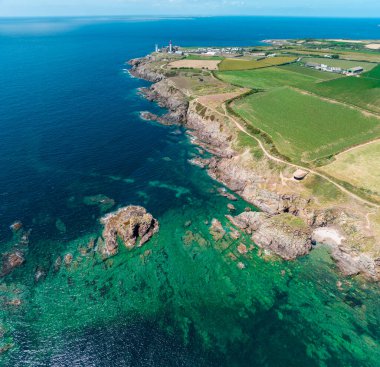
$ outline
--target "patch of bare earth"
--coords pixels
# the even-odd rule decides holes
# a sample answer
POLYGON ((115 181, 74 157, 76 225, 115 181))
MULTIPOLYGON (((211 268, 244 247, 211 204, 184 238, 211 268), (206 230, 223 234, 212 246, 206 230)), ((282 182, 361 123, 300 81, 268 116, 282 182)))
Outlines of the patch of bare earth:
POLYGON ((214 70, 218 70, 218 65, 220 62, 220 60, 189 60, 183 59, 185 60, 179 60, 171 62, 168 66, 171 68, 190 68, 201 69, 214 70))
POLYGON ((247 89, 242 89, 240 90, 235 92, 218 94, 210 95, 206 95, 198 98, 198 101, 202 104, 206 106, 211 108, 215 108, 221 105, 227 101, 231 99, 235 98, 247 92, 249 90, 247 89))

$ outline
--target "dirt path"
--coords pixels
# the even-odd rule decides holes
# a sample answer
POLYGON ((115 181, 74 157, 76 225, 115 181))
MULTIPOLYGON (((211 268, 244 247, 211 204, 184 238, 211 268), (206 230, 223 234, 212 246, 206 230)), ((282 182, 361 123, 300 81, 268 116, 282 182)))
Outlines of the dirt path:
POLYGON ((213 108, 203 105, 198 99, 194 100, 199 103, 203 106, 210 109, 210 110, 219 115, 229 118, 235 125, 238 129, 255 140, 259 145, 261 149, 267 158, 271 160, 297 169, 301 169, 309 172, 326 180, 335 186, 340 190, 356 200, 375 208, 380 208, 380 205, 376 204, 364 199, 353 193, 331 179, 327 176, 317 171, 298 165, 291 163, 279 158, 272 155, 267 151, 260 139, 255 136, 247 131, 245 129, 237 120, 228 113, 225 103, 222 106, 225 114, 222 114, 213 108))
POLYGON ((342 151, 335 155, 335 157, 337 157, 343 154, 365 146, 376 143, 380 143, 380 138, 378 138, 364 143, 353 146, 347 149, 342 151))

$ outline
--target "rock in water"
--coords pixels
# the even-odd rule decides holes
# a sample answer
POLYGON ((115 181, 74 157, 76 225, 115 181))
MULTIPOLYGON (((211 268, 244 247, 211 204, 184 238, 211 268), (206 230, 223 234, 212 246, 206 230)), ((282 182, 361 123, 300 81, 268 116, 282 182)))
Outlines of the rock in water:
POLYGON ((46 273, 44 269, 42 267, 38 266, 35 273, 34 277, 35 283, 37 283, 41 280, 42 280, 46 277, 46 273))
POLYGON ((159 231, 159 223, 151 214, 147 212, 145 208, 138 206, 127 206, 129 207, 122 208, 115 212, 107 215, 101 219, 101 223, 104 224, 103 236, 104 240, 104 244, 98 248, 99 252, 105 257, 109 257, 115 255, 118 251, 118 237, 122 240, 125 246, 130 249, 136 247, 140 247, 150 240, 153 235, 159 231))
POLYGON ((0 274, 0 277, 3 277, 7 275, 12 272, 13 269, 22 265, 25 261, 24 254, 20 251, 17 250, 11 253, 6 253, 2 255, 2 266, 0 274))
POLYGON ((223 238, 226 232, 223 227, 220 221, 214 218, 212 221, 212 223, 209 230, 215 241, 217 241, 223 238))
POLYGON ((18 221, 14 222, 11 226, 10 224, 10 229, 14 232, 18 232, 22 227, 23 225, 21 221, 18 221))

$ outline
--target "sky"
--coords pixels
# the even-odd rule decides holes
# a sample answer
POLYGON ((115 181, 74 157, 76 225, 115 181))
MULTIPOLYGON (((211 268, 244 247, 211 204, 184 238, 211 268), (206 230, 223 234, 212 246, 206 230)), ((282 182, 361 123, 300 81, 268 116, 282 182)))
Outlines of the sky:
POLYGON ((290 16, 367 17, 373 17, 380 18, 380 0, 363 0, 359 1, 351 0, 265 0, 258 1, 254 0, 0 0, 0 17, 33 16, 89 16, 112 15, 193 15, 207 16, 214 15, 267 15, 290 16))

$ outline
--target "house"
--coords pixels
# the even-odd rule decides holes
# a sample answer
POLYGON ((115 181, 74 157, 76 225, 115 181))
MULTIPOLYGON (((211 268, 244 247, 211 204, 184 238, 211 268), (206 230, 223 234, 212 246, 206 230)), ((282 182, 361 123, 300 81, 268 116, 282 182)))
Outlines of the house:
POLYGON ((304 65, 307 67, 318 69, 320 69, 322 65, 317 63, 309 62, 308 62, 304 65))
POLYGON ((364 71, 363 67, 359 66, 355 67, 348 69, 347 74, 352 75, 357 75, 363 72, 364 71))

